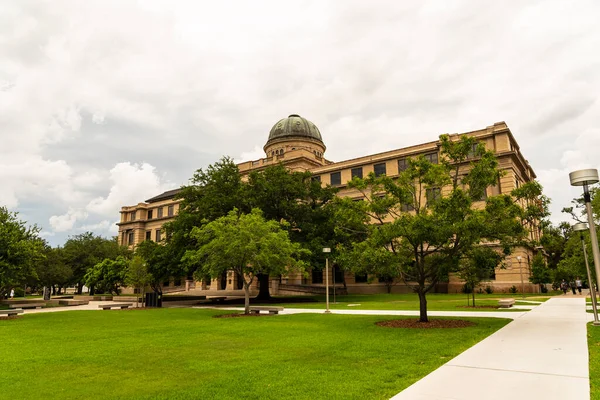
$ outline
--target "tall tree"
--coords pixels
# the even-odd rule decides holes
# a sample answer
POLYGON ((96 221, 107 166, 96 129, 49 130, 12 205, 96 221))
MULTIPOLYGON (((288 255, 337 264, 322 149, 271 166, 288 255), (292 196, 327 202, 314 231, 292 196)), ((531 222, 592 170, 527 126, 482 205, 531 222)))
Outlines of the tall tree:
POLYGON ((196 272, 196 279, 202 279, 206 274, 216 278, 226 271, 231 270, 238 274, 243 280, 245 299, 245 313, 249 314, 249 301, 250 287, 257 275, 262 274, 270 275, 283 273, 302 268, 303 263, 297 259, 308 250, 302 250, 298 244, 290 241, 288 234, 277 221, 266 221, 259 209, 253 209, 250 214, 243 214, 234 209, 227 216, 219 218, 201 227, 194 228, 191 234, 200 246, 195 250, 188 250, 183 258, 183 262, 202 266, 196 272))
POLYGON ((145 262, 148 274, 148 283, 155 293, 162 293, 163 282, 168 281, 171 277, 182 276, 184 273, 183 269, 185 266, 178 260, 174 260, 175 257, 180 257, 178 252, 171 246, 162 244, 147 240, 139 244, 136 248, 135 255, 141 257, 145 262))
POLYGON ((43 251, 44 259, 37 263, 36 268, 37 280, 30 283, 31 286, 38 285, 52 287, 52 294, 60 294, 63 288, 67 287, 70 282, 72 281, 73 273, 70 267, 64 262, 63 249, 59 247, 53 248, 46 244, 43 251))
POLYGON ((440 139, 441 147, 439 163, 434 163, 422 156, 408 160, 408 167, 395 178, 371 174, 365 179, 354 178, 348 185, 363 194, 364 201, 355 202, 347 198, 338 200, 337 214, 338 230, 355 233, 356 237, 363 236, 367 238, 343 249, 346 254, 342 257, 352 269, 378 273, 382 269, 389 275, 391 270, 418 294, 420 301, 420 321, 428 322, 426 294, 439 282, 447 278, 448 272, 458 270, 461 260, 478 245, 484 242, 499 243, 506 247, 525 233, 520 218, 522 209, 510 195, 501 195, 488 198, 481 206, 474 207, 475 203, 483 200, 486 188, 497 184, 500 174, 494 154, 473 138, 465 136, 454 142, 448 135, 441 135, 440 139))
MULTIPOLYGON (((125 277, 125 281, 126 285, 131 286, 138 290, 144 300, 145 295, 145 290, 146 286, 150 283, 151 277, 145 262, 142 257, 135 255, 129 263, 126 273, 125 277)), ((138 297, 136 294, 136 308, 138 304, 138 297)))
POLYGON ((0 207, 0 295, 6 293, 12 288, 23 285, 28 280, 36 277, 35 265, 43 259, 43 255, 44 241, 38 237, 39 229, 37 226, 27 227, 24 221, 19 220, 17 213, 10 212, 4 207, 0 207))
POLYGON ((120 292, 119 288, 124 284, 127 268, 129 264, 129 260, 122 256, 119 256, 115 259, 111 259, 107 258, 96 264, 88 270, 84 278, 85 285, 89 287, 94 287, 96 292, 105 293, 113 293, 118 295, 120 292))

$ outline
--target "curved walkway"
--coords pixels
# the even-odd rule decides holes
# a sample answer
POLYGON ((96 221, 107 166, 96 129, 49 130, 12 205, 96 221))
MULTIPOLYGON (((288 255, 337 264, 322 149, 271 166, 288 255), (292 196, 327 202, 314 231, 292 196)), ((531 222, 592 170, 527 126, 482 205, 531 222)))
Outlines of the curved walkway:
POLYGON ((585 297, 575 298, 553 298, 535 308, 453 359, 394 397, 393 400, 455 400, 558 399, 571 398, 579 400, 590 399, 589 384, 588 351, 586 329, 586 323, 592 318, 585 310, 585 297))

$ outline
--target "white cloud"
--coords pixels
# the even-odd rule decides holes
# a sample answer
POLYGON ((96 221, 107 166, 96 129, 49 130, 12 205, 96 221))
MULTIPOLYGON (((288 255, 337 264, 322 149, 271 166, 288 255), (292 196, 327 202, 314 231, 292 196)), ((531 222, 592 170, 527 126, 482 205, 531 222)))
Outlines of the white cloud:
POLYGON ((84 220, 88 217, 87 213, 81 210, 77 210, 70 208, 66 214, 58 216, 55 215, 50 217, 49 222, 55 232, 64 232, 70 230, 74 228, 75 224, 78 220, 84 220))

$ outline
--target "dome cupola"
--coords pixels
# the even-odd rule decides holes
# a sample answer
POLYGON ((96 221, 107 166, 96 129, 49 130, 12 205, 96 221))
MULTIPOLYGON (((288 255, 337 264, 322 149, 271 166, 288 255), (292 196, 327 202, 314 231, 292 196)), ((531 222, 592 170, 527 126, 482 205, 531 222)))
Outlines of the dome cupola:
POLYGON ((282 154, 287 151, 299 149, 303 148, 310 151, 321 158, 325 150, 325 146, 322 139, 321 133, 314 123, 296 114, 292 114, 285 118, 280 120, 274 125, 270 131, 268 139, 264 147, 265 153, 269 156, 282 154))

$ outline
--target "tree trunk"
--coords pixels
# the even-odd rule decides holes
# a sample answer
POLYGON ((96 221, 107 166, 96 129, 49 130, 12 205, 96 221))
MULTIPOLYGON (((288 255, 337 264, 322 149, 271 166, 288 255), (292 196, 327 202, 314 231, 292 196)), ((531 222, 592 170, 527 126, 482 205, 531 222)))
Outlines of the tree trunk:
POLYGON ((420 316, 419 321, 422 322, 430 322, 428 321, 427 310, 427 304, 426 295, 424 292, 420 291, 418 292, 420 304, 420 316))
POLYGON ((258 274, 257 276, 259 283, 259 293, 257 297, 256 296, 256 300, 267 301, 271 300, 271 298, 269 288, 269 275, 265 274, 258 274))
POLYGON ((473 287, 472 295, 472 299, 473 307, 475 307, 475 290, 473 287))
POLYGON ((248 283, 244 282, 245 303, 245 314, 249 314, 250 313, 249 309, 250 303, 249 305, 250 291, 250 283, 248 283))
POLYGON ((82 286, 81 282, 78 282, 77 285, 77 294, 80 295, 82 294, 83 284, 82 286))

